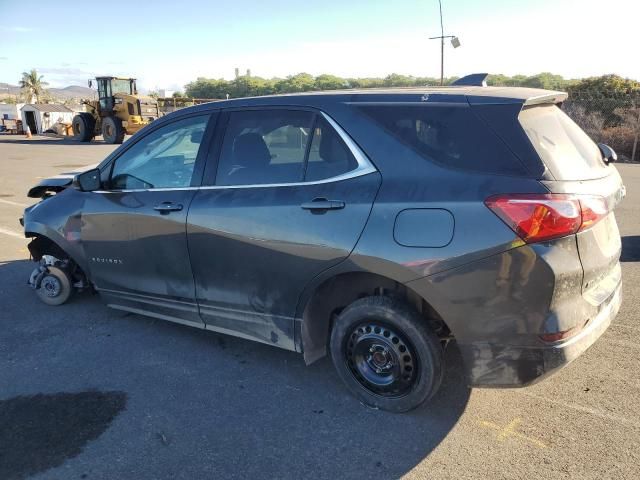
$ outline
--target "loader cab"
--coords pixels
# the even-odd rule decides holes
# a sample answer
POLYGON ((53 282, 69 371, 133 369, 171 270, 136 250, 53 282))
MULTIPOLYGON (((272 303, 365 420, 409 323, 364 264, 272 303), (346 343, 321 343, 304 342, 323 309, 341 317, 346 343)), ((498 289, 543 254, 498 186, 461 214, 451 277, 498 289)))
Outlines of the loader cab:
POLYGON ((106 112, 112 112, 114 107, 114 95, 118 94, 133 95, 137 94, 136 79, 109 77, 97 77, 96 80, 101 111, 106 112))

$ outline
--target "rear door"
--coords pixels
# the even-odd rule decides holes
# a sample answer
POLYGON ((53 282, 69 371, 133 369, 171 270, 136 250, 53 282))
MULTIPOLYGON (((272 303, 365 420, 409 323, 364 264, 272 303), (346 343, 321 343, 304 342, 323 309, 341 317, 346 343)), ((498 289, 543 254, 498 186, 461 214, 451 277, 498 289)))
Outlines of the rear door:
POLYGON ((294 316, 298 298, 306 284, 316 275, 345 259, 354 247, 365 225, 380 183, 380 176, 360 150, 339 126, 319 112, 286 108, 227 111, 219 121, 224 126, 217 133, 218 150, 214 151, 204 177, 210 186, 203 186, 194 197, 187 220, 188 242, 200 314, 207 328, 293 349, 294 316))
POLYGON ((545 186, 553 193, 577 194, 586 202, 598 209, 601 204, 600 212, 603 216, 593 226, 577 234, 577 245, 584 271, 583 288, 586 298, 599 305, 615 288, 620 280, 619 260, 621 248, 620 236, 615 218, 614 210, 624 195, 624 186, 615 166, 606 164, 598 147, 585 132, 555 105, 526 106, 518 117, 532 144, 554 179, 544 181, 545 186))

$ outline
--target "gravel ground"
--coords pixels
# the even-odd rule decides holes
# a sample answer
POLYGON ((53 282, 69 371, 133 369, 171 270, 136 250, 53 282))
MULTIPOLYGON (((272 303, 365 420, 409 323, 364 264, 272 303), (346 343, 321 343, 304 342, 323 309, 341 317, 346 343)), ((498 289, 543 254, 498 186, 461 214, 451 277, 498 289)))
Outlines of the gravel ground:
POLYGON ((448 373, 443 388, 431 404, 410 414, 396 415, 365 408, 345 391, 327 359, 306 368, 300 355, 260 344, 107 309, 96 296, 86 294, 61 307, 45 307, 25 284, 32 267, 17 219, 27 204, 26 190, 40 178, 96 163, 114 148, 101 143, 75 144, 61 140, 0 135, 0 432, 0 478, 77 479, 316 478, 523 478, 640 479, 640 302, 640 165, 619 165, 629 195, 616 212, 623 237, 624 301, 615 323, 585 355, 548 380, 529 388, 512 390, 466 389, 456 348, 447 351, 448 373))

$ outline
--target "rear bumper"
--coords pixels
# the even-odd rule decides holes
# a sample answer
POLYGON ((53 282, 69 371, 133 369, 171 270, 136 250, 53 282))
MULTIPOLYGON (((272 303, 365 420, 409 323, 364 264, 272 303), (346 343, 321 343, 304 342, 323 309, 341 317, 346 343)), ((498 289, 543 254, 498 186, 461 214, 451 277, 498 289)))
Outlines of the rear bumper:
POLYGON ((617 314, 621 303, 621 284, 620 282, 608 299, 600 305, 598 313, 581 332, 567 340, 553 344, 536 347, 530 346, 522 347, 481 342, 464 344, 459 344, 465 363, 470 386, 487 387, 520 387, 532 384, 550 375, 571 362, 588 349, 607 329, 617 314))

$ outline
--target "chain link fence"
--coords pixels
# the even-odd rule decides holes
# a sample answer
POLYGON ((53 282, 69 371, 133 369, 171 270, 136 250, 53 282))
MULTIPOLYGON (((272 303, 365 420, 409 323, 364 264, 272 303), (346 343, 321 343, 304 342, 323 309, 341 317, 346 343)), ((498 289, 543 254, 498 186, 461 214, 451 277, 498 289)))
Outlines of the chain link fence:
POLYGON ((572 94, 564 103, 562 108, 592 139, 599 143, 604 143, 612 147, 618 155, 619 161, 628 162, 640 162, 640 92, 633 94, 624 94, 614 97, 599 96, 595 94, 572 94))

